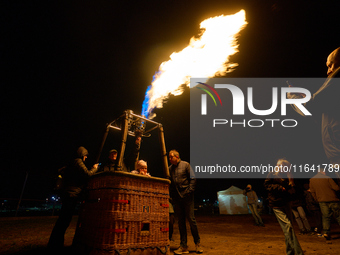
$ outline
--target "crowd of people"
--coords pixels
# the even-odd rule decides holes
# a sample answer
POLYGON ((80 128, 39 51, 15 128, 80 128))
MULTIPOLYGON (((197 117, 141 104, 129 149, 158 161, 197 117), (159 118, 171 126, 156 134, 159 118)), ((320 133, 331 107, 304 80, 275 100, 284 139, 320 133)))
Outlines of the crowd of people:
MULTIPOLYGON (((98 163, 93 165, 92 169, 88 169, 85 165, 85 161, 88 155, 88 151, 83 147, 78 148, 76 158, 63 168, 63 181, 61 190, 62 206, 59 217, 53 229, 49 240, 48 247, 52 252, 59 251, 64 245, 64 235, 71 222, 77 203, 82 197, 88 178, 96 173, 120 171, 129 172, 133 174, 151 177, 147 169, 147 162, 143 160, 136 160, 139 153, 141 138, 136 136, 135 145, 132 155, 128 161, 124 159, 121 166, 118 166, 117 157, 118 153, 116 149, 112 149, 109 153, 108 159, 106 164, 100 167, 98 163), (130 171, 128 166, 131 165, 131 159, 135 164, 135 169, 130 171)), ((184 254, 189 253, 187 243, 186 219, 189 221, 190 226, 196 246, 196 253, 204 253, 200 242, 200 238, 194 214, 194 193, 196 181, 192 170, 189 163, 181 160, 179 154, 176 150, 169 151, 169 160, 172 164, 169 166, 171 183, 170 187, 169 230, 169 240, 172 240, 173 228, 175 220, 175 212, 178 219, 178 223, 181 243, 179 248, 173 252, 176 254, 184 254)))
MULTIPOLYGON (((328 77, 326 81, 304 106, 309 110, 320 113, 322 117, 321 124, 321 135, 325 153, 331 165, 339 165, 340 161, 340 107, 338 97, 340 90, 340 85, 335 78, 339 76, 340 66, 340 46, 328 56, 326 64, 328 77)), ((269 203, 272 208, 285 236, 286 250, 286 254, 303 254, 302 250, 292 226, 292 215, 293 213, 300 229, 300 233, 308 233, 313 234, 302 207, 299 189, 294 183, 293 177, 290 173, 286 173, 282 171, 278 171, 274 173, 270 173, 265 181, 265 186, 268 192, 269 203)), ((309 189, 305 190, 306 197, 306 201, 316 221, 317 227, 317 235, 323 237, 327 240, 331 240, 330 231, 332 214, 340 225, 340 202, 336 192, 340 190, 339 186, 328 176, 325 169, 321 169, 309 182, 309 189), (322 235, 321 232, 321 224, 322 226, 322 235), (321 214, 322 222, 320 219, 321 214)), ((306 97, 304 94, 294 93, 290 93, 286 96, 290 99, 306 97)), ((286 159, 280 159, 277 163, 277 167, 291 165, 286 159)), ((297 107, 293 107, 299 114, 304 115, 297 107)), ((338 181, 340 173, 336 173, 338 181)))
POLYGON ((264 183, 265 188, 268 192, 269 205, 272 209, 281 227, 285 237, 286 249, 286 254, 303 254, 303 252, 293 228, 293 214, 300 230, 300 235, 307 234, 325 238, 327 240, 331 239, 330 233, 331 219, 333 214, 340 226, 340 202, 338 192, 340 188, 333 179, 328 176, 325 170, 322 170, 309 180, 309 184, 299 185, 295 183, 292 175, 288 172, 283 171, 281 166, 290 166, 291 163, 285 159, 279 159, 276 165, 280 170, 270 173, 264 183), (312 230, 304 210, 304 206, 313 217, 316 227, 312 230))
MULTIPOLYGON (((286 254, 304 254, 293 227, 293 215, 300 230, 299 234, 313 235, 330 240, 332 235, 330 231, 332 215, 340 225, 340 201, 337 193, 340 189, 337 183, 323 169, 302 187, 289 172, 281 171, 270 172, 264 182, 264 186, 267 191, 269 204, 284 234, 286 246, 286 254), (313 218, 315 223, 315 228, 312 228, 307 218, 304 206, 313 218)), ((117 158, 118 152, 114 149, 109 152, 108 162, 103 166, 94 165, 89 170, 85 165, 85 160, 89 154, 83 146, 78 148, 76 157, 65 168, 62 196, 62 208, 49 240, 48 247, 54 250, 63 247, 65 232, 71 221, 77 202, 86 186, 87 178, 97 172, 118 171, 124 171, 151 177, 147 169, 147 162, 143 160, 137 160, 139 153, 141 138, 136 136, 134 149, 130 157, 118 165, 117 158), (134 169, 130 169, 131 162, 135 162, 134 169)), ((187 232, 186 221, 188 221, 195 245, 196 253, 203 253, 197 224, 194 214, 194 193, 196 185, 196 181, 194 173, 188 162, 181 160, 179 152, 173 149, 169 153, 170 164, 169 169, 171 183, 170 188, 170 216, 169 237, 172 241, 173 227, 175 220, 175 214, 178 221, 180 237, 180 247, 173 252, 177 254, 185 254, 189 253, 187 242, 187 232)), ((321 130, 322 140, 325 153, 332 165, 340 164, 340 110, 338 97, 340 86, 334 78, 339 76, 340 66, 340 48, 338 48, 329 55, 326 63, 328 79, 304 106, 322 114, 321 130)), ((257 210, 258 204, 258 196, 249 183, 243 193, 247 198, 249 208, 254 218, 256 226, 265 226, 263 221, 257 210)), ((277 161, 276 166, 282 170, 285 165, 289 170, 290 162, 283 158, 277 161)), ((304 97, 304 95, 291 93, 287 98, 295 98, 304 97)), ((304 114, 297 110, 300 114, 304 114)))

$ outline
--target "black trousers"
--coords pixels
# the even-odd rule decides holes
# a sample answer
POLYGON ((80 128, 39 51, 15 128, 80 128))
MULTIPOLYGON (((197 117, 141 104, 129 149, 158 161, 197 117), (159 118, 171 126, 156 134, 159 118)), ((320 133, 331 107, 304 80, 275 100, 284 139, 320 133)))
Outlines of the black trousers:
POLYGON ((200 237, 198 232, 197 223, 194 214, 194 196, 195 195, 191 194, 190 195, 184 198, 180 198, 174 199, 174 203, 175 213, 177 215, 181 242, 180 245, 183 247, 187 247, 187 237, 186 220, 188 220, 193 238, 194 238, 195 245, 196 244, 200 243, 200 237))
POLYGON ((172 238, 173 232, 173 228, 175 221, 175 217, 174 213, 170 213, 169 216, 169 240, 173 239, 172 238))
POLYGON ((55 249, 62 248, 64 245, 64 236, 66 231, 69 226, 77 204, 78 198, 76 197, 71 197, 67 194, 63 196, 62 201, 62 206, 60 214, 58 219, 57 220, 50 237, 48 245, 48 248, 55 249))

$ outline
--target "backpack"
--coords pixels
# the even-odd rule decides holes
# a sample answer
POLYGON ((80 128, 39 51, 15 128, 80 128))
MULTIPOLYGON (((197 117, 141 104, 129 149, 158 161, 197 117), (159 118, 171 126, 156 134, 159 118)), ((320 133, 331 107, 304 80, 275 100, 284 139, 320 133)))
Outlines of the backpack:
POLYGON ((55 181, 54 190, 57 192, 61 192, 63 190, 64 186, 64 179, 66 170, 68 167, 69 166, 65 166, 59 169, 58 170, 56 178, 55 176, 55 181))

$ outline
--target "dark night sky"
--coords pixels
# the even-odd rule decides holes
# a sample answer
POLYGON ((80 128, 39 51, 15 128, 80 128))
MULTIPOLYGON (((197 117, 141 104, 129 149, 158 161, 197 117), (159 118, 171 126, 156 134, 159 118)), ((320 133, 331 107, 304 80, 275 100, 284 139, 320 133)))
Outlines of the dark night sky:
MULTIPOLYGON (((241 9, 245 10, 248 24, 239 37, 239 53, 231 58, 240 65, 228 77, 326 77, 326 58, 331 51, 340 46, 339 23, 339 1, 294 1, 288 0, 228 1, 107 1, 32 1, 0 1, 1 30, 1 132, 1 146, 0 197, 19 198, 26 170, 29 174, 24 198, 43 199, 51 194, 51 175, 70 159, 73 152, 81 144, 90 151, 89 164, 95 156, 106 124, 120 116, 126 108, 140 114, 145 91, 160 63, 167 60, 171 53, 183 49, 188 43, 190 38, 198 33, 200 22, 212 16, 235 13, 241 9)), ((178 148, 183 160, 189 160, 189 93, 187 89, 182 96, 170 98, 164 108, 156 110, 156 120, 164 125, 167 149, 178 148)), ((225 189, 233 184, 243 188, 249 180, 200 180, 197 192, 198 197, 213 197, 218 190, 225 189)), ((305 135, 313 138, 314 151, 324 157, 317 126, 311 126, 305 135)), ((145 147, 140 156, 151 162, 153 155, 158 155, 158 145, 145 141, 145 147)), ((113 130, 109 136, 110 148, 117 146, 116 134, 113 130)), ((161 165, 149 170, 154 176, 162 176, 161 165)), ((262 182, 253 183, 261 193, 262 182)))

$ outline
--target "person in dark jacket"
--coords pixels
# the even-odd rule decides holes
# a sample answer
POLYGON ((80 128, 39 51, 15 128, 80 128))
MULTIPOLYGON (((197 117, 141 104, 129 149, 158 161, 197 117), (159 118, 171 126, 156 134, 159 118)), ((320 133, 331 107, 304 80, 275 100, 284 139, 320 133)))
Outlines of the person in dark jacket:
POLYGON ((116 164, 117 160, 117 157, 118 153, 116 149, 113 149, 109 151, 109 157, 108 155, 107 163, 103 166, 99 168, 99 172, 115 171, 116 164))
MULTIPOLYGON (((331 164, 335 165, 340 163, 340 102, 339 98, 340 92, 340 79, 332 79, 340 76, 340 47, 336 49, 328 56, 326 64, 328 68, 327 73, 328 77, 324 83, 305 105, 305 106, 314 116, 314 113, 322 113, 321 133, 324 150, 327 157, 331 164)), ((300 98, 305 96, 302 94, 288 93, 288 98, 300 98)), ((299 114, 304 115, 297 107, 293 106, 293 107, 299 114)), ((340 176, 338 172, 336 172, 338 180, 340 176)))
POLYGON ((321 235, 322 229, 322 216, 320 208, 319 203, 315 200, 310 191, 309 184, 304 184, 304 194, 306 203, 306 207, 313 217, 316 225, 315 232, 316 232, 318 237, 322 237, 322 233, 321 235))
POLYGON ((193 236, 196 247, 196 253, 202 253, 203 250, 200 244, 200 237, 198 231, 196 220, 194 214, 194 192, 196 184, 196 180, 193 172, 189 163, 181 160, 179 154, 176 150, 171 150, 169 153, 169 160, 171 163, 169 169, 171 181, 170 190, 170 195, 172 198, 174 203, 175 213, 178 217, 178 222, 180 234, 180 245, 179 249, 175 250, 174 253, 177 254, 189 253, 187 243, 187 238, 186 219, 189 221, 191 232, 193 236))
POLYGON ((308 235, 313 235, 314 233, 311 229, 310 225, 305 212, 303 208, 304 202, 304 195, 302 187, 297 183, 296 185, 293 180, 294 179, 291 179, 292 193, 291 204, 292 212, 299 227, 300 231, 299 235, 310 234, 308 235))
POLYGON ((264 227, 264 225, 261 217, 258 212, 257 208, 258 204, 258 198, 256 193, 253 189, 252 191, 252 187, 249 183, 246 188, 243 192, 243 195, 247 196, 248 204, 248 206, 255 220, 255 225, 264 227))
MULTIPOLYGON (((131 171, 129 170, 135 168, 134 163, 135 165, 139 152, 140 148, 141 138, 140 136, 136 136, 135 142, 133 150, 127 158, 123 160, 121 168, 121 171, 127 172, 131 171), (134 166, 131 168, 132 164, 134 166)), ((111 149, 113 150, 110 150, 107 163, 104 166, 100 167, 99 172, 105 172, 109 171, 111 172, 116 171, 118 166, 117 157, 118 153, 116 149, 111 149)))
POLYGON ((268 192, 269 205, 273 210, 276 217, 283 231, 285 237, 286 249, 286 254, 292 254, 299 255, 303 254, 303 252, 294 231, 292 223, 292 213, 290 203, 291 191, 292 187, 290 184, 286 169, 289 169, 290 164, 287 160, 283 159, 279 159, 276 166, 275 171, 268 174, 267 178, 264 183, 265 188, 268 192))
POLYGON ((57 250, 62 248, 64 244, 64 236, 67 229, 70 223, 78 201, 86 185, 89 176, 93 175, 98 169, 98 164, 93 165, 93 166, 90 170, 86 167, 84 163, 88 155, 88 151, 83 147, 79 147, 77 151, 77 155, 75 159, 71 161, 64 171, 63 182, 63 188, 61 196, 62 200, 62 206, 59 217, 54 227, 49 240, 48 247, 53 251, 57 250))

